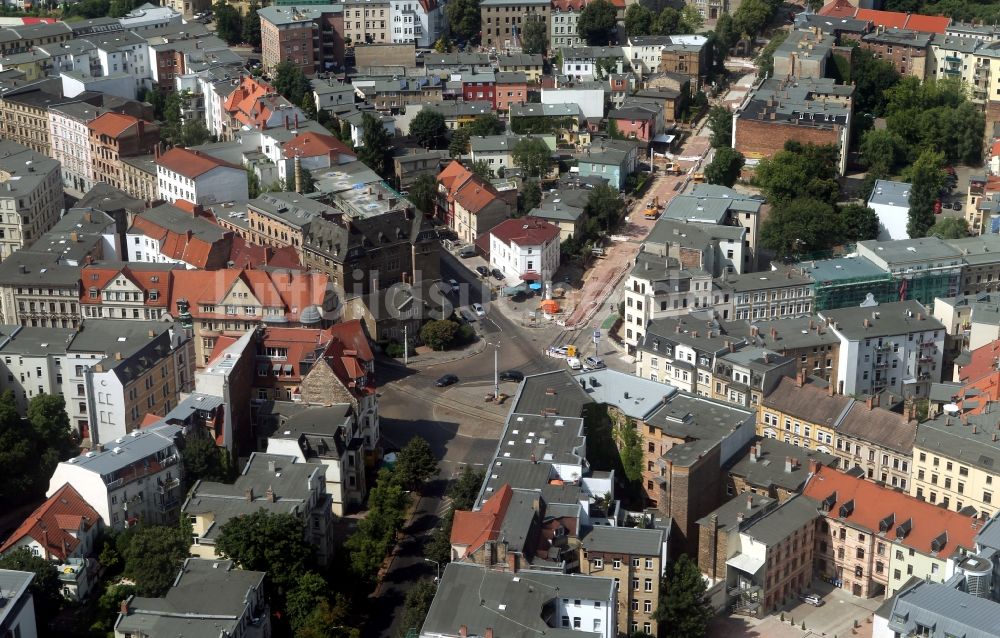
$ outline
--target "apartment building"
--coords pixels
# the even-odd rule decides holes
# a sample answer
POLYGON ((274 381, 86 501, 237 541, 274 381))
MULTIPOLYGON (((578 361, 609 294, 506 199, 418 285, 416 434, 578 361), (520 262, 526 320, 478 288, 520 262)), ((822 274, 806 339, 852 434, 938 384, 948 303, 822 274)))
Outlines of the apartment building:
POLYGON ((502 53, 497 55, 497 66, 498 72, 505 73, 524 73, 528 81, 532 83, 538 83, 544 74, 545 58, 543 54, 509 53, 504 54, 502 53))
POLYGON ((435 215, 446 223, 458 234, 459 240, 467 244, 473 244, 491 229, 511 215, 512 207, 491 184, 477 176, 455 160, 438 175, 438 192, 435 215))
POLYGON ((390 12, 391 20, 391 42, 412 43, 417 47, 426 48, 432 47, 439 37, 444 27, 445 19, 443 8, 443 4, 434 0, 391 0, 390 12))
POLYGON ((183 429, 179 426, 162 422, 112 441, 106 446, 101 445, 84 454, 59 463, 50 481, 46 495, 50 497, 66 484, 71 484, 100 515, 104 525, 115 530, 122 530, 142 520, 165 525, 176 522, 182 495, 181 488, 183 467, 180 461, 179 441, 183 429))
POLYGON ((174 204, 164 204, 148 209, 133 217, 131 225, 126 232, 126 254, 129 261, 164 264, 177 264, 189 269, 214 270, 227 267, 233 250, 233 232, 225 230, 213 222, 201 207, 178 199, 174 204))
POLYGON ((355 46, 371 44, 388 43, 392 41, 392 21, 390 0, 348 0, 344 3, 343 26, 344 39, 347 46, 355 46))
POLYGON ((839 383, 839 357, 840 339, 815 315, 758 322, 752 326, 751 333, 755 327, 757 333, 752 342, 795 360, 797 369, 796 374, 801 373, 826 380, 836 388, 839 383))
POLYGON ((83 319, 125 319, 154 321, 167 319, 169 315, 168 305, 172 282, 170 271, 180 266, 172 264, 106 262, 86 265, 80 270, 80 282, 82 290, 79 300, 83 319))
POLYGON ((46 157, 51 157, 49 108, 67 103, 78 102, 99 103, 100 96, 90 91, 73 98, 67 98, 63 96, 61 85, 58 81, 43 80, 8 89, 0 99, 0 123, 4 140, 22 145, 46 157))
POLYGON ((125 185, 122 164, 122 158, 150 154, 158 150, 160 139, 158 125, 128 115, 116 113, 103 113, 88 124, 90 155, 94 163, 94 181, 107 183, 116 188, 124 189, 125 185))
POLYGON ((910 487, 913 443, 917 432, 917 423, 912 414, 901 414, 879 407, 880 396, 873 396, 862 402, 853 400, 848 408, 835 421, 836 441, 833 453, 841 461, 839 466, 844 472, 855 467, 867 479, 904 492, 910 487))
POLYGON ((825 466, 838 467, 839 460, 836 456, 812 449, 796 446, 774 438, 765 437, 757 440, 752 444, 747 454, 738 460, 727 472, 726 496, 731 497, 748 494, 761 495, 783 503, 800 492, 810 475, 811 461, 815 460, 825 466))
POLYGON ((36 151, 11 141, 0 141, 0 238, 0 259, 7 259, 13 252, 31 245, 55 225, 64 206, 59 162, 43 155, 36 151))
POLYGON ((878 58, 890 62, 900 75, 917 77, 922 81, 927 74, 928 58, 928 48, 935 34, 905 29, 879 27, 874 31, 864 35, 861 39, 860 44, 861 49, 868 51, 878 58))
POLYGON ((550 0, 485 0, 481 4, 481 29, 482 45, 501 51, 521 47, 522 30, 528 21, 536 19, 545 21, 545 32, 549 34, 551 7, 550 0))
POLYGON ((827 454, 835 454, 836 421, 851 406, 853 398, 835 393, 834 386, 809 381, 803 372, 799 372, 796 378, 783 378, 777 385, 762 401, 758 409, 757 434, 767 439, 773 439, 809 450, 815 450, 827 454))
POLYGON ((155 155, 141 155, 139 156, 123 158, 121 162, 122 178, 122 186, 121 190, 138 199, 147 202, 157 199, 158 193, 157 167, 155 163, 155 155))
POLYGON ((234 483, 229 484, 200 480, 192 487, 181 509, 182 514, 191 520, 193 536, 190 552, 193 557, 217 558, 216 541, 222 527, 231 519, 261 510, 294 515, 302 522, 304 540, 313 547, 318 563, 325 566, 333 555, 331 497, 326 491, 325 471, 323 466, 317 463, 299 462, 292 456, 254 452, 234 483))
POLYGON ((711 381, 713 398, 753 409, 760 405, 764 396, 769 395, 782 380, 795 372, 796 364, 791 358, 780 355, 762 347, 751 345, 732 352, 726 351, 717 356, 711 381))
MULTIPOLYGON (((272 74, 279 63, 287 61, 297 65, 304 73, 311 75, 317 71, 336 68, 344 63, 344 52, 349 33, 352 43, 356 42, 354 36, 372 29, 363 27, 366 20, 353 14, 364 10, 360 7, 330 4, 310 4, 306 5, 274 5, 257 10, 261 20, 262 62, 265 69, 272 74), (349 20, 352 25, 349 32, 347 28, 349 20)), ((380 7, 388 15, 388 2, 384 2, 380 7)))
POLYGON ((103 108, 94 106, 85 102, 74 102, 50 107, 49 112, 50 138, 52 157, 60 163, 62 171, 63 185, 81 193, 89 191, 95 183, 94 164, 91 152, 89 124, 104 112, 103 108))
POLYGON ((200 205, 249 200, 247 174, 244 168, 198 151, 178 147, 174 147, 159 156, 156 160, 159 198, 171 203, 181 199, 200 205))
POLYGON ((657 319, 648 325, 643 340, 637 347, 636 376, 668 384, 686 392, 706 397, 713 397, 714 362, 723 354, 745 346, 749 335, 741 324, 728 324, 707 320, 702 325, 694 316, 657 319))
POLYGON ((554 0, 551 4, 551 12, 550 21, 551 25, 549 37, 550 46, 556 50, 566 47, 575 47, 585 43, 579 38, 577 24, 580 13, 587 4, 586 0, 554 0))
MULTIPOLYGON (((654 224, 645 241, 645 250, 664 254, 679 260, 684 266, 698 268, 709 272, 716 278, 726 272, 743 273, 744 264, 743 256, 747 231, 743 226, 732 226, 662 218, 654 224)), ((712 304, 719 309, 720 319, 731 321, 730 299, 727 294, 713 294, 712 304)))
POLYGON ((489 263, 491 268, 497 269, 505 275, 508 281, 520 285, 524 282, 543 282, 551 280, 559 266, 560 258, 559 228, 548 222, 529 217, 517 219, 509 219, 498 224, 489 231, 489 263))
POLYGON ((960 239, 948 240, 950 246, 961 252, 963 264, 960 288, 962 294, 967 295, 1000 291, 1000 259, 995 253, 1000 250, 1000 235, 992 234, 985 234, 974 237, 969 237, 960 239))
POLYGON ((738 274, 726 274, 715 281, 715 288, 720 292, 727 293, 730 300, 729 307, 722 308, 728 304, 716 305, 717 310, 721 313, 728 310, 732 319, 752 321, 798 317, 811 314, 813 310, 813 279, 796 268, 783 268, 776 270, 738 274))
POLYGON ((950 297, 959 294, 963 270, 962 252, 939 237, 934 236, 922 238, 888 241, 873 240, 858 242, 857 253, 884 271, 890 273, 898 285, 899 298, 915 299, 925 306, 932 307, 935 297, 950 297))
POLYGON ((853 308, 821 311, 820 317, 827 321, 829 329, 841 340, 838 366, 842 387, 837 389, 844 394, 874 394, 889 392, 902 396, 927 397, 931 383, 939 382, 942 377, 945 327, 917 301, 903 301, 853 308))
POLYGON ((985 519, 993 516, 997 511, 995 496, 1000 479, 994 465, 999 446, 994 440, 996 418, 984 410, 981 414, 969 413, 957 415, 942 413, 919 425, 914 443, 912 460, 913 472, 909 493, 919 499, 942 508, 974 515, 985 519))
POLYGON ((661 529, 616 528, 599 525, 588 528, 580 537, 580 574, 613 579, 617 588, 618 631, 622 633, 644 632, 650 635, 657 635, 658 625, 653 616, 658 603, 666 558, 666 533, 661 529))

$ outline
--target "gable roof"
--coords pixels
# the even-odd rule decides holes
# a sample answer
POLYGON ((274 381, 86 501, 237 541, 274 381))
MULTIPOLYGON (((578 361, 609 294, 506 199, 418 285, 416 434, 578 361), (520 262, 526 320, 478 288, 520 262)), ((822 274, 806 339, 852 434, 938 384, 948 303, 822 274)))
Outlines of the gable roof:
POLYGON ((283 153, 285 158, 304 157, 327 156, 331 153, 345 154, 357 159, 354 151, 332 135, 325 135, 310 131, 298 135, 284 144, 283 153))
POLYGON ((195 179, 212 170, 222 167, 243 171, 242 167, 216 158, 199 151, 178 147, 174 147, 156 159, 153 163, 190 179, 195 179))
POLYGON ((508 484, 504 484, 495 494, 486 501, 478 511, 470 511, 456 510, 454 514, 453 525, 451 533, 451 544, 456 545, 463 545, 467 547, 466 555, 477 550, 487 541, 497 539, 513 495, 513 491, 508 484))
POLYGON ((89 130, 97 134, 115 138, 137 124, 140 120, 132 116, 113 112, 109 112, 103 114, 92 120, 88 126, 89 130))
POLYGON ((11 534, 0 548, 1 555, 27 537, 42 545, 50 557, 63 561, 70 557, 81 541, 73 535, 81 529, 89 529, 100 521, 100 514, 89 505, 71 484, 64 484, 50 497, 24 520, 20 526, 11 534))
POLYGON ((472 214, 477 214, 489 205, 500 198, 499 192, 489 183, 467 169, 457 161, 452 161, 438 176, 438 183, 445 188, 448 199, 457 203, 472 214))
POLYGON ((509 219, 502 222, 488 232, 505 244, 510 245, 512 241, 521 246, 536 246, 544 244, 559 237, 561 231, 559 227, 547 221, 532 217, 523 217, 525 218, 509 219))

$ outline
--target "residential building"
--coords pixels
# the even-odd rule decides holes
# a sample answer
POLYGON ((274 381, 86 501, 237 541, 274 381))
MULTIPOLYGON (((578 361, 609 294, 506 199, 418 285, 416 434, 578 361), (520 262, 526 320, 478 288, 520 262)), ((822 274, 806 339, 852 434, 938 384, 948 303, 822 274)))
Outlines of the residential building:
POLYGON ((84 319, 104 318, 109 319, 125 319, 153 321, 166 320, 169 315, 168 305, 172 282, 170 271, 181 266, 171 263, 159 264, 133 260, 138 263, 105 262, 85 265, 80 271, 80 282, 83 290, 79 298, 81 313, 84 319))
POLYGON ((82 193, 89 191, 95 183, 94 170, 94 163, 91 153, 88 125, 103 113, 103 109, 84 102, 75 102, 54 106, 49 109, 50 140, 52 153, 51 157, 59 162, 62 169, 63 186, 82 193))
POLYGON ((906 492, 910 483, 913 445, 917 430, 917 424, 910 414, 901 414, 879 407, 880 396, 873 396, 863 403, 853 400, 848 408, 835 421, 836 443, 833 452, 840 460, 840 469, 847 471, 853 468, 859 468, 866 479, 906 492))
POLYGON ((343 83, 330 79, 311 79, 311 83, 317 111, 324 110, 333 113, 345 108, 352 109, 355 103, 355 92, 353 86, 349 83, 343 83))
POLYGON ((201 152, 178 147, 174 147, 162 154, 155 161, 157 168, 159 198, 171 203, 181 199, 200 205, 249 200, 247 174, 244 168, 216 158, 201 152))
MULTIPOLYGON (((701 269, 719 278, 724 272, 743 273, 744 264, 744 250, 747 234, 746 227, 679 220, 662 217, 653 226, 646 238, 646 251, 663 253, 678 260, 684 267, 701 269)), ((717 306, 723 320, 731 321, 732 315, 728 307, 730 300, 727 293, 713 297, 713 304, 717 306)))
POLYGON ((901 287, 891 274, 864 257, 856 256, 849 256, 806 262, 801 262, 797 265, 814 279, 814 307, 817 312, 844 307, 857 306, 869 300, 881 303, 899 301, 901 293, 905 296, 911 289, 901 287))
POLYGON ((214 270, 227 267, 232 250, 233 233, 225 230, 211 221, 200 206, 192 205, 181 198, 173 204, 164 204, 148 209, 133 217, 132 224, 126 233, 127 257, 128 261, 165 264, 178 264, 190 269, 214 270))
POLYGON ((0 263, 0 308, 5 323, 41 327, 58 327, 69 328, 77 326, 81 322, 78 304, 80 293, 80 264, 64 264, 58 257, 23 249, 0 263))
MULTIPOLYGON (((813 313, 813 278, 796 268, 784 267, 764 272, 753 272, 741 274, 725 274, 714 282, 716 291, 723 293, 724 300, 728 294, 729 302, 721 305, 728 306, 729 316, 737 320, 753 321, 802 317, 813 313)), ((716 310, 720 311, 720 305, 716 305, 716 310)))
POLYGON ((780 502, 785 502, 800 492, 810 475, 810 463, 814 460, 827 467, 838 467, 838 457, 820 451, 796 446, 773 438, 765 437, 757 440, 750 448, 747 454, 739 459, 728 471, 726 493, 727 497, 742 496, 748 494, 761 495, 780 502))
POLYGON ((64 596, 72 600, 81 600, 85 598, 98 577, 99 566, 94 557, 101 528, 101 516, 89 505, 72 485, 65 484, 34 511, 9 535, 0 548, 0 555, 23 548, 53 564, 59 573, 60 588, 64 596))
MULTIPOLYGON (((470 138, 470 146, 471 158, 473 162, 482 161, 486 162, 493 176, 514 167, 512 159, 512 151, 519 142, 530 137, 506 134, 502 135, 478 136, 470 138)), ((555 141, 552 137, 550 146, 554 151, 555 141)), ((549 138, 542 136, 543 141, 549 144, 549 138)))
POLYGON ((775 439, 794 446, 831 455, 835 454, 836 429, 838 422, 855 401, 851 397, 836 393, 834 386, 810 381, 801 370, 796 377, 782 379, 777 385, 761 402, 758 409, 757 434, 766 439, 775 439))
POLYGON ((535 84, 539 82, 544 73, 545 56, 541 54, 512 53, 499 53, 496 58, 496 63, 498 72, 509 73, 515 73, 520 72, 524 73, 528 82, 535 84))
POLYGON ((499 192, 490 184, 480 178, 456 161, 452 161, 438 176, 438 193, 435 215, 455 231, 462 242, 472 244, 494 227, 511 216, 511 204, 502 199, 499 192))
POLYGON ((176 522, 181 496, 182 469, 177 442, 182 430, 179 426, 161 422, 150 427, 136 430, 119 440, 114 440, 109 449, 99 446, 87 453, 59 463, 50 481, 46 495, 50 497, 64 485, 71 484, 100 515, 105 526, 119 531, 142 520, 156 524, 172 524, 176 522))
POLYGON ((710 48, 707 37, 703 35, 676 35, 670 37, 670 42, 662 45, 658 71, 662 73, 674 73, 686 76, 690 79, 691 86, 697 88, 702 86, 709 69, 710 62, 708 58, 710 48))
POLYGON ((897 635, 901 636, 922 634, 935 638, 945 638, 949 635, 962 636, 989 636, 996 633, 994 618, 1000 609, 994 597, 980 590, 979 574, 991 564, 989 560, 976 556, 971 556, 958 563, 963 569, 945 584, 914 579, 904 585, 873 614, 873 638, 893 638, 897 635))
POLYGON ((51 157, 51 145, 49 133, 49 108, 55 106, 73 102, 83 102, 96 103, 100 97, 93 93, 87 93, 74 97, 64 97, 60 82, 49 80, 42 80, 6 90, 0 102, 0 123, 3 139, 10 143, 20 144, 44 156, 51 157))
POLYGON ((148 154, 158 151, 160 140, 158 127, 154 123, 144 121, 128 115, 116 113, 106 113, 94 119, 88 126, 90 141, 90 154, 94 162, 94 179, 123 190, 125 185, 122 164, 122 158, 148 154))
POLYGON ((391 42, 410 42, 418 47, 427 48, 432 47, 439 37, 444 27, 444 19, 443 4, 433 0, 391 0, 390 13, 392 23, 391 42))
MULTIPOLYGON (((287 61, 296 65, 305 73, 311 75, 316 71, 336 68, 344 63, 344 53, 347 37, 353 42, 364 42, 363 38, 356 40, 353 36, 366 33, 365 23, 371 24, 371 17, 360 18, 361 7, 327 4, 310 4, 306 5, 274 5, 257 10, 261 20, 262 62, 266 71, 272 74, 279 63, 287 61), (347 22, 352 25, 348 31, 347 22)), ((378 22, 388 22, 389 2, 385 0, 377 6, 386 14, 378 22)), ((385 36, 384 25, 379 30, 385 36)))
POLYGON ((958 294, 961 283, 963 264, 961 251, 950 245, 937 236, 882 242, 875 240, 857 242, 857 254, 867 259, 885 272, 889 272, 897 283, 898 299, 914 299, 926 306, 932 306, 936 297, 951 297, 958 294))
POLYGON ((992 438, 995 431, 995 419, 984 410, 981 414, 969 413, 955 415, 944 412, 920 424, 913 444, 912 477, 909 492, 912 496, 943 508, 959 512, 966 511, 982 518, 990 518, 998 511, 994 500, 995 486, 1000 478, 993 464, 998 445, 992 438))
POLYGON ((543 194, 543 198, 539 205, 528 213, 533 217, 539 218, 559 226, 561 231, 560 242, 579 235, 583 232, 587 218, 585 211, 590 192, 587 188, 575 186, 558 188, 553 192, 543 194))
POLYGON ((905 76, 913 76, 922 80, 926 76, 928 48, 932 40, 933 34, 906 29, 892 28, 878 29, 863 36, 860 42, 861 49, 869 51, 879 58, 891 62, 899 74, 905 76))
POLYGON ((667 542, 665 529, 651 529, 625 528, 596 525, 585 530, 580 537, 580 573, 605 578, 613 578, 617 588, 618 632, 623 633, 642 631, 656 636, 659 626, 654 618, 665 568, 667 542))
POLYGON ((0 183, 4 184, 0 190, 0 206, 4 210, 0 220, 0 259, 6 260, 17 250, 31 245, 55 225, 64 206, 59 162, 14 142, 0 140, 0 183))
POLYGON ((509 114, 510 130, 517 134, 539 133, 555 135, 557 140, 567 144, 584 145, 591 141, 581 106, 575 103, 541 104, 529 103, 521 105, 511 105, 509 114))
POLYGON ((664 130, 663 110, 652 105, 629 104, 608 113, 609 122, 613 121, 619 133, 627 138, 637 140, 648 144, 653 138, 664 130))
POLYGON ((747 157, 749 166, 753 166, 761 159, 770 157, 783 149, 786 141, 792 140, 820 145, 831 144, 839 148, 838 173, 843 174, 846 169, 851 126, 853 86, 836 84, 829 78, 798 78, 788 79, 776 77, 762 80, 748 92, 746 97, 733 116, 733 147, 747 157))
POLYGON ((507 277, 508 281, 521 282, 535 281, 541 283, 550 281, 558 268, 560 259, 560 229, 551 223, 530 217, 508 219, 498 224, 489 230, 489 261, 491 269, 498 269, 507 277))
POLYGON ((584 154, 580 154, 577 159, 577 163, 580 177, 600 177, 607 180, 609 185, 618 190, 625 190, 627 178, 636 171, 638 163, 638 145, 632 140, 606 140, 601 143, 596 143, 588 147, 584 154))
POLYGON ((840 341, 838 370, 842 387, 837 390, 845 394, 876 394, 886 391, 902 396, 927 397, 931 383, 939 382, 942 376, 945 328, 939 321, 933 318, 918 301, 907 301, 823 311, 820 316, 840 341))
POLYGON ((776 49, 774 55, 774 77, 785 78, 789 77, 814 78, 826 77, 827 66, 831 58, 833 48, 836 44, 836 36, 814 27, 806 30, 800 28, 791 30, 785 40, 776 49))
POLYGON ((604 78, 608 73, 604 70, 609 62, 613 67, 617 65, 616 72, 621 73, 624 69, 624 53, 622 47, 606 46, 582 46, 566 47, 560 50, 562 61, 561 75, 577 81, 599 80, 604 78))
POLYGON ((122 180, 122 186, 121 190, 145 202, 152 202, 158 198, 158 185, 157 168, 154 155, 142 155, 138 156, 123 158, 121 162, 122 180))
POLYGON ((551 4, 551 8, 549 42, 551 47, 556 50, 566 47, 575 47, 585 44, 578 35, 577 23, 580 13, 587 4, 586 0, 554 0, 551 4))
POLYGON ((123 30, 139 33, 167 26, 179 26, 182 22, 182 15, 173 8, 157 6, 147 2, 137 7, 119 19, 123 30))
POLYGON ((489 103, 492 109, 496 109, 495 83, 496 83, 495 73, 492 71, 479 71, 474 73, 464 73, 461 75, 462 93, 463 100, 467 102, 478 101, 483 101, 489 103))
POLYGON ((910 239, 906 229, 909 216, 909 195, 911 184, 897 181, 878 179, 875 183, 873 190, 868 199, 868 207, 875 211, 878 217, 879 225, 878 241, 910 239))
POLYGON ((803 494, 819 502, 822 518, 815 536, 815 573, 856 596, 868 598, 893 593, 910 577, 943 581, 948 560, 974 550, 975 531, 967 516, 932 505, 858 477, 814 464, 813 476, 806 485, 803 494))
POLYGON ((114 638, 125 638, 142 635, 169 635, 179 633, 220 633, 233 638, 266 638, 271 634, 270 615, 264 585, 265 572, 239 570, 232 560, 208 560, 200 558, 186 558, 165 596, 154 598, 132 596, 123 602, 114 626, 114 638))
POLYGON ((222 104, 222 116, 217 129, 210 132, 221 138, 233 139, 238 132, 250 129, 287 128, 293 124, 296 129, 300 120, 304 122, 307 118, 300 108, 278 94, 272 86, 266 82, 251 76, 241 78, 240 84, 226 96, 222 104))
POLYGON ((724 324, 708 320, 703 324, 694 315, 650 320, 642 340, 637 344, 636 376, 669 384, 683 391, 706 397, 712 397, 712 383, 716 358, 724 352, 746 345, 748 336, 739 324, 724 324))
POLYGON ((316 463, 300 462, 293 456, 254 452, 234 483, 228 484, 200 480, 191 488, 181 510, 183 515, 191 520, 193 536, 190 552, 193 556, 212 558, 217 556, 216 542, 222 527, 231 519, 263 510, 274 513, 292 514, 302 521, 303 539, 312 546, 321 565, 326 565, 332 556, 332 511, 330 495, 326 491, 325 468, 316 463))
POLYGON ((435 178, 449 159, 448 151, 441 150, 431 150, 422 152, 412 152, 405 155, 393 157, 394 173, 402 190, 406 191, 421 175, 429 175, 435 178))
POLYGON ((525 72, 496 72, 495 77, 495 101, 497 111, 508 112, 513 104, 521 105, 528 102, 528 81, 525 72))
POLYGON ((713 398, 746 407, 756 411, 764 396, 768 395, 785 378, 794 373, 797 364, 791 358, 779 355, 763 347, 749 346, 732 352, 725 352, 717 356, 712 381, 713 398))
POLYGON ((6 570, 0 570, 0 590, 4 591, 5 605, 0 611, 0 629, 5 635, 16 636, 23 638, 38 638, 34 602, 29 588, 35 576, 34 572, 6 570))
POLYGON ((520 50, 522 43, 521 39, 524 26, 530 19, 544 20, 546 28, 544 32, 549 33, 549 22, 551 10, 550 0, 484 0, 481 11, 481 34, 483 46, 494 48, 505 52, 511 49, 520 50))
POLYGON ((996 256, 994 251, 1000 250, 1000 235, 990 233, 977 236, 950 240, 946 240, 949 245, 961 252, 963 261, 962 278, 960 288, 963 295, 970 295, 981 293, 1000 292, 1000 260, 996 256))
POLYGON ((756 332, 753 342, 796 361, 797 372, 825 380, 837 388, 839 381, 839 356, 840 340, 825 324, 814 315, 801 317, 766 321, 753 324, 756 332))
POLYGON ((337 217, 337 211, 323 203, 292 192, 263 193, 258 197, 247 202, 246 212, 234 212, 227 216, 216 217, 221 227, 238 233, 242 238, 251 243, 279 248, 289 246, 299 253, 300 261, 305 262, 304 247, 306 234, 313 222, 318 219, 333 219, 337 217))
POLYGON ((344 4, 344 26, 343 30, 345 45, 350 46, 356 46, 391 42, 391 9, 389 0, 347 0, 344 4))

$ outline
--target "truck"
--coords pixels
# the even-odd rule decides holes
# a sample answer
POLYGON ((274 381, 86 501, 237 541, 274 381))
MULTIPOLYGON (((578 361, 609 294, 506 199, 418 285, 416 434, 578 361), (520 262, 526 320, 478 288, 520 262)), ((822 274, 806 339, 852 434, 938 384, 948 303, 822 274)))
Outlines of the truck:
POLYGON ((659 217, 660 213, 660 208, 658 198, 657 196, 654 200, 647 202, 646 207, 644 211, 644 215, 645 219, 650 220, 655 220, 659 217))

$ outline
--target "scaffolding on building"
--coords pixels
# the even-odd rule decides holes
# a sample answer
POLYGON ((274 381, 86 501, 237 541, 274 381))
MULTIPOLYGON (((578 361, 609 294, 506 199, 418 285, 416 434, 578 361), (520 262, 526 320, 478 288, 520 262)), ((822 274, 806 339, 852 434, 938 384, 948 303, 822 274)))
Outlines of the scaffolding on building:
POLYGON ((954 297, 959 294, 960 274, 936 269, 894 275, 889 273, 877 276, 862 277, 823 281, 818 281, 814 284, 815 310, 819 311, 858 306, 869 298, 880 303, 910 300, 916 300, 931 309, 936 298, 954 297))

